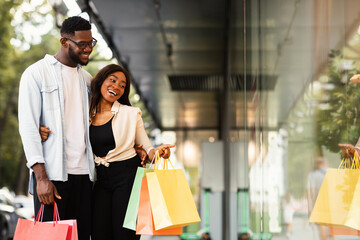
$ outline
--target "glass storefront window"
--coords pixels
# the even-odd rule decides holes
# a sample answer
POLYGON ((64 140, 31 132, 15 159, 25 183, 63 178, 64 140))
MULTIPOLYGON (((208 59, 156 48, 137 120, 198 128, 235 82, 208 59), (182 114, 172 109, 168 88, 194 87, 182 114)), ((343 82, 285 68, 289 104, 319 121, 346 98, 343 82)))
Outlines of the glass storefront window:
MULTIPOLYGON (((313 202, 309 198, 314 171, 321 165, 332 168, 338 168, 341 158, 339 143, 347 143, 355 145, 360 135, 360 84, 348 81, 355 74, 360 73, 359 57, 360 51, 360 22, 359 16, 360 2, 354 1, 333 1, 329 0, 309 1, 273 1, 260 0, 256 1, 237 1, 243 9, 245 16, 237 16, 236 23, 241 23, 246 34, 238 33, 242 40, 237 46, 245 46, 244 61, 241 66, 245 75, 250 78, 249 84, 254 87, 245 90, 246 106, 246 131, 248 146, 249 178, 249 230, 255 238, 268 233, 270 239, 283 239, 286 235, 291 239, 335 239, 329 236, 321 238, 322 233, 327 235, 329 231, 309 222, 313 202)), ((238 98, 245 98, 242 93, 238 98)), ((238 135, 244 134, 242 129, 238 135)))

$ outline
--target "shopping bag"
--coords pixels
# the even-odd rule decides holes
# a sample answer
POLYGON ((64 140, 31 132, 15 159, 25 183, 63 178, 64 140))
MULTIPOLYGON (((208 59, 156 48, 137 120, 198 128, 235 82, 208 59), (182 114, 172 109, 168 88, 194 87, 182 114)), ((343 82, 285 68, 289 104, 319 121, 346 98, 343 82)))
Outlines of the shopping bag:
POLYGON ((181 169, 169 169, 167 163, 172 163, 167 158, 164 162, 164 166, 163 170, 158 169, 160 161, 159 159, 153 172, 146 173, 147 180, 152 212, 155 226, 155 230, 158 230, 167 228, 182 227, 201 221, 191 192, 183 170, 181 169))
POLYGON ((19 218, 17 224, 13 240, 68 240, 68 234, 69 226, 62 224, 50 224, 43 222, 37 222, 30 220, 19 218))
POLYGON ((325 176, 317 197, 315 204, 310 217, 309 221, 312 222, 328 226, 339 227, 346 227, 360 230, 360 175, 359 162, 356 151, 351 165, 346 165, 344 159, 341 163, 338 169, 328 169, 325 176))
POLYGON ((138 213, 139 202, 140 196, 140 191, 142 179, 144 175, 144 169, 146 169, 142 167, 138 167, 137 170, 134 181, 133 185, 128 204, 123 224, 123 227, 126 228, 136 231, 136 221, 138 213))
POLYGON ((149 195, 147 181, 146 177, 143 177, 142 180, 141 187, 141 191, 139 205, 139 209, 137 219, 136 234, 141 235, 181 235, 182 233, 182 227, 180 227, 169 229, 155 230, 154 224, 149 195))
POLYGON ((128 204, 123 224, 123 227, 126 228, 136 231, 136 224, 138 212, 140 195, 140 192, 143 176, 148 172, 153 170, 149 168, 152 167, 148 164, 147 163, 146 168, 140 167, 138 167, 134 181, 128 204))
MULTIPOLYGON (((78 240, 77 222, 77 221, 73 219, 74 220, 59 220, 58 219, 57 224, 61 224, 68 225, 69 227, 69 228, 66 240, 78 240)), ((44 223, 52 224, 52 222, 46 222, 44 223)))
POLYGON ((344 227, 330 227, 329 232, 330 235, 360 235, 360 231, 358 230, 353 229, 344 227))
MULTIPOLYGON (((41 205, 38 215, 34 221, 30 220, 24 219, 19 218, 17 224, 13 239, 14 240, 77 240, 77 232, 74 237, 72 233, 74 228, 71 227, 71 224, 65 223, 59 223, 56 218, 56 214, 54 214, 54 221, 50 222, 41 222, 44 207, 41 205)), ((54 213, 56 210, 56 203, 54 203, 54 213)))
MULTIPOLYGON (((54 218, 55 223, 67 225, 69 226, 69 232, 68 230, 67 240, 78 240, 77 222, 75 219, 67 220, 60 220, 60 218, 56 202, 54 202, 54 218)), ((53 223, 51 222, 45 222, 48 223, 53 223)))

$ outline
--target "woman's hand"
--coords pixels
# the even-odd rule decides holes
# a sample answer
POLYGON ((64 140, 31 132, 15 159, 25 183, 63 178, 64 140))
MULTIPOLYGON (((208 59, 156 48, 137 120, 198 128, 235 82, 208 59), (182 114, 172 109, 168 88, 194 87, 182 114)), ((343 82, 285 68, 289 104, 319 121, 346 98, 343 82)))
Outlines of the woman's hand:
POLYGON ((147 162, 148 162, 148 158, 147 158, 148 156, 146 152, 143 148, 143 145, 135 145, 134 148, 141 160, 141 164, 144 168, 145 167, 147 162))
POLYGON ((351 158, 355 155, 354 154, 356 150, 359 155, 360 150, 360 149, 359 149, 354 146, 350 144, 338 144, 338 146, 342 148, 342 152, 341 153, 344 158, 351 158))
POLYGON ((165 144, 163 145, 162 145, 156 148, 157 151, 159 151, 160 158, 161 157, 165 159, 168 159, 170 157, 171 153, 170 148, 172 148, 176 146, 174 145, 169 144, 165 144))
POLYGON ((47 139, 49 134, 53 132, 49 129, 49 127, 44 126, 40 126, 39 131, 41 138, 42 142, 45 142, 47 139))
POLYGON ((350 81, 356 83, 360 83, 360 74, 357 74, 353 75, 350 79, 350 81))
POLYGON ((163 159, 168 159, 170 156, 170 148, 172 148, 176 146, 174 145, 169 144, 165 144, 150 150, 149 155, 149 159, 152 161, 154 158, 157 151, 159 152, 160 157, 165 158, 163 159))

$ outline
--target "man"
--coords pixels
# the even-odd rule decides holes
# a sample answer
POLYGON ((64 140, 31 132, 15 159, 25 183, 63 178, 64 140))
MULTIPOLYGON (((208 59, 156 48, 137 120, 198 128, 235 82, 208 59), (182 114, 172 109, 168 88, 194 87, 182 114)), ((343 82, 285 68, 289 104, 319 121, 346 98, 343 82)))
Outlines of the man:
POLYGON ((58 53, 54 56, 47 55, 42 59, 32 65, 25 70, 20 80, 18 109, 19 115, 19 130, 27 160, 27 165, 31 170, 29 190, 34 196, 35 215, 39 210, 41 204, 45 204, 43 221, 51 221, 53 217, 53 201, 57 203, 60 219, 77 219, 79 240, 89 240, 91 229, 91 198, 92 182, 94 178, 94 162, 89 140, 88 125, 89 120, 88 113, 89 106, 88 97, 88 87, 92 76, 80 66, 87 64, 96 41, 92 36, 90 23, 81 17, 75 16, 67 19, 62 24, 60 41, 61 47, 58 53), (51 133, 46 141, 42 142, 39 133, 40 124, 49 127, 51 133))

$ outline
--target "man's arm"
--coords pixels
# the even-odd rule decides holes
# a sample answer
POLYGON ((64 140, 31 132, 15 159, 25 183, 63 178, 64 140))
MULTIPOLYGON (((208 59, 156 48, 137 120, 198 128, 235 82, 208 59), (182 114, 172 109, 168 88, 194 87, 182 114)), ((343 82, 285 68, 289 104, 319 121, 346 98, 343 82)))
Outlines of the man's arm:
POLYGON ((19 89, 18 113, 19 125, 19 131, 26 156, 28 167, 33 169, 35 175, 37 180, 37 191, 40 202, 46 204, 52 203, 54 194, 56 197, 60 197, 57 193, 56 189, 48 178, 44 165, 45 162, 43 154, 41 139, 39 132, 41 109, 42 105, 41 101, 41 90, 40 85, 32 75, 31 71, 26 70, 21 77, 19 89), (49 197, 50 194, 52 197, 49 197))
POLYGON ((36 80, 29 71, 25 71, 20 81, 19 92, 18 106, 18 110, 19 130, 24 150, 26 155, 27 161, 27 165, 29 168, 38 163, 44 163, 43 151, 42 149, 41 138, 39 132, 40 121, 41 111, 41 94, 40 87, 36 80))

